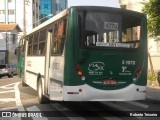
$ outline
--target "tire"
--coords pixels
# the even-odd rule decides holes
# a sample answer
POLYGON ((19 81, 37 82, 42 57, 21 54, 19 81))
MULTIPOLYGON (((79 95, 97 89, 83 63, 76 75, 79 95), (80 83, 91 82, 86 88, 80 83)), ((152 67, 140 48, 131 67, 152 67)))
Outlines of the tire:
POLYGON ((24 78, 22 78, 22 86, 24 87, 29 86, 24 82, 24 78))
POLYGON ((13 73, 12 72, 7 76, 11 78, 12 76, 13 78, 13 73))
POLYGON ((43 95, 43 91, 42 82, 41 80, 38 80, 37 88, 38 98, 40 104, 48 103, 50 101, 43 95))

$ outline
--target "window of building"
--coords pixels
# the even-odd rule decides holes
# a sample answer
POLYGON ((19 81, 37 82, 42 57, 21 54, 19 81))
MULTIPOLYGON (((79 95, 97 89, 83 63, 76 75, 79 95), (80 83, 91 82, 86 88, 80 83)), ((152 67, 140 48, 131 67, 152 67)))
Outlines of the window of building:
POLYGON ((35 16, 35 11, 33 11, 33 16, 35 16))
POLYGON ((9 10, 8 11, 9 16, 10 15, 14 15, 15 14, 15 10, 13 9, 9 10))
POLYGON ((0 14, 5 14, 5 10, 0 10, 0 14))
POLYGON ((64 44, 66 37, 66 26, 67 22, 66 18, 54 24, 53 41, 52 39, 52 50, 51 51, 52 55, 61 55, 63 52, 64 44))
POLYGON ((16 34, 12 34, 12 43, 15 44, 16 40, 16 34))
POLYGON ((44 4, 44 8, 48 9, 48 4, 44 4))
POLYGON ((12 1, 13 0, 8 0, 8 3, 11 3, 12 1))

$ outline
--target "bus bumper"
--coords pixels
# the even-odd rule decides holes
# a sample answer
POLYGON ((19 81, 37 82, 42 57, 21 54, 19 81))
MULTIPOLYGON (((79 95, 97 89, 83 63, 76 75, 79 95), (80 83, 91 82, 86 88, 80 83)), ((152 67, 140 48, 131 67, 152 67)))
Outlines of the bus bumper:
POLYGON ((64 86, 64 91, 63 93, 64 101, 128 101, 137 100, 141 100, 145 99, 146 91, 146 86, 140 86, 133 84, 132 84, 125 88, 116 90, 100 90, 92 87, 86 84, 85 85, 77 86, 64 86))

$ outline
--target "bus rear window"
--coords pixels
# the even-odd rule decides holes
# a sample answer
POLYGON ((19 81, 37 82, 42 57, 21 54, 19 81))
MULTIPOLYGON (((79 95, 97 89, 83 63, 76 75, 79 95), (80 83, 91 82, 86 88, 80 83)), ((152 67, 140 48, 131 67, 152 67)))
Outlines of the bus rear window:
POLYGON ((94 12, 86 12, 84 16, 82 12, 81 18, 79 14, 79 20, 84 21, 78 23, 81 24, 79 28, 82 29, 79 31, 83 31, 80 36, 82 36, 84 37, 81 37, 82 45, 87 47, 106 48, 138 48, 140 43, 140 35, 141 23, 141 19, 139 16, 125 15, 117 14, 94 12))

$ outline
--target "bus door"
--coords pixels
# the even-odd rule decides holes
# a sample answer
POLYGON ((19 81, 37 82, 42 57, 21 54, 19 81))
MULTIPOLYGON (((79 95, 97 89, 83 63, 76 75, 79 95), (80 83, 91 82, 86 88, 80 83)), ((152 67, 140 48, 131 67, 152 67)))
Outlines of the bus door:
POLYGON ((46 87, 48 83, 48 91, 50 98, 50 100, 62 100, 62 90, 63 92, 62 85, 63 78, 64 64, 64 55, 60 52, 62 52, 61 50, 62 42, 63 38, 61 37, 59 31, 60 31, 59 25, 60 27, 61 23, 57 24, 56 25, 55 23, 53 32, 48 32, 48 46, 47 51, 48 49, 49 53, 47 52, 49 57, 47 59, 49 63, 47 64, 49 64, 47 68, 49 68, 48 71, 48 79, 46 85, 46 87))

